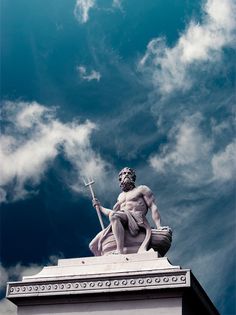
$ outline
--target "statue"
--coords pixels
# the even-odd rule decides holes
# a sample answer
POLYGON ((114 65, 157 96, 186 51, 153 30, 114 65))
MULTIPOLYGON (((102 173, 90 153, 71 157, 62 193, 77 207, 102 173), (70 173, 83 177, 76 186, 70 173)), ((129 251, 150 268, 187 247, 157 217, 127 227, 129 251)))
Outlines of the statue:
POLYGON ((172 233, 170 227, 161 227, 160 220, 160 216, 152 191, 147 186, 141 185, 136 187, 135 182, 136 178, 135 171, 129 167, 125 167, 120 171, 119 176, 120 186, 122 190, 118 197, 118 199, 112 210, 103 207, 93 194, 93 205, 98 212, 98 209, 105 215, 109 217, 110 225, 101 231, 92 241, 89 246, 91 250, 96 256, 110 254, 118 254, 139 253, 148 251, 150 249, 156 250, 162 256, 166 253, 170 246, 172 238, 172 233), (156 229, 152 229, 146 217, 149 208, 151 210, 152 218, 156 226, 156 229))

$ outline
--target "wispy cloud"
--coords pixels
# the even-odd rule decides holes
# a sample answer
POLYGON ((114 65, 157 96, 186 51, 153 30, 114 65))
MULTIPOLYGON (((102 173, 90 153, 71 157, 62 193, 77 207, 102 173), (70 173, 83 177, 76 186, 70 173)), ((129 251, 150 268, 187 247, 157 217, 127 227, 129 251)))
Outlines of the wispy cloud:
POLYGON ((17 306, 15 305, 11 302, 5 298, 1 300, 0 301, 0 313, 3 315, 17 315, 17 306))
POLYGON ((233 141, 233 142, 227 145, 224 150, 220 152, 213 155, 211 162, 211 164, 213 172, 214 179, 219 180, 225 181, 236 178, 236 157, 235 159, 236 153, 236 141, 233 141))
POLYGON ((225 244, 224 250, 222 247, 214 251, 209 251, 197 257, 188 257, 186 262, 193 270, 193 271, 198 278, 200 282, 204 282, 204 286, 209 287, 211 286, 210 294, 212 299, 213 296, 215 300, 221 299, 222 291, 221 293, 221 289, 223 284, 225 288, 228 286, 227 282, 230 282, 231 272, 230 268, 232 268, 234 263, 234 259, 231 255, 235 248, 233 243, 225 244), (213 280, 217 269, 219 280, 215 282, 211 281, 213 280), (228 257, 228 269, 226 269, 225 261, 225 257, 228 257), (211 267, 214 266, 214 268, 211 267))
MULTIPOLYGON (((24 265, 20 263, 17 263, 16 265, 8 267, 4 267, 0 261, 0 293, 2 293, 5 295, 7 281, 21 281, 24 276, 28 276, 35 275, 41 271, 44 266, 45 265, 34 264, 24 265)), ((17 314, 17 310, 16 306, 5 298, 1 300, 0 301, 0 314, 5 315, 15 315, 17 314)), ((48 262, 47 265, 53 265, 57 263, 58 259, 63 257, 64 256, 60 253, 59 255, 52 255, 48 258, 48 262)))
POLYGON ((188 90, 192 85, 194 80, 191 72, 193 69, 202 71, 207 69, 211 63, 219 60, 222 50, 226 46, 231 46, 235 44, 235 31, 236 23, 235 19, 236 11, 236 3, 232 0, 208 0, 203 7, 203 18, 201 24, 192 20, 186 30, 180 37, 174 47, 168 47, 165 42, 165 38, 156 38, 151 40, 148 45, 145 54, 139 63, 139 69, 147 73, 151 80, 154 86, 158 88, 163 95, 168 94, 175 90, 188 90))
POLYGON ((236 147, 235 142, 227 144, 224 150, 219 152, 214 152, 214 145, 217 141, 217 138, 212 137, 210 138, 206 136, 200 125, 204 119, 200 112, 191 116, 187 116, 184 120, 179 122, 176 127, 172 128, 169 132, 168 137, 168 143, 162 146, 160 153, 153 155, 150 159, 150 164, 158 173, 177 174, 185 180, 189 185, 199 185, 199 183, 205 183, 214 180, 219 180, 223 181, 233 179, 235 174, 235 164, 234 157, 236 154, 236 147))
MULTIPOLYGON (((5 295, 6 289, 6 285, 8 281, 15 281, 22 280, 22 277, 37 274, 43 267, 43 266, 35 264, 30 264, 29 266, 25 266, 20 263, 19 263, 14 266, 9 267, 7 268, 3 267, 1 263, 0 264, 0 291, 1 295, 5 295)), ((0 314, 7 315, 16 315, 17 313, 17 307, 11 302, 5 298, 4 298, 0 300, 0 314)))
POLYGON ((98 72, 94 70, 91 70, 89 73, 85 66, 79 65, 81 66, 77 66, 76 69, 77 70, 79 74, 81 79, 89 82, 93 80, 95 80, 99 82, 101 78, 101 74, 98 72))
POLYGON ((94 7, 95 5, 95 0, 76 0, 76 3, 74 9, 74 15, 78 22, 82 24, 87 22, 89 18, 89 13, 90 9, 94 7))
POLYGON ((0 187, 0 203, 5 202, 6 202, 7 199, 6 198, 7 194, 5 190, 0 187))
POLYGON ((120 9, 122 12, 123 10, 122 5, 122 1, 120 0, 113 0, 112 4, 113 8, 120 9))
POLYGON ((25 186, 30 184, 31 188, 37 186, 45 172, 57 156, 61 154, 70 162, 75 172, 77 180, 81 176, 94 176, 102 181, 106 164, 99 155, 94 152, 91 146, 90 139, 92 131, 96 128, 96 125, 89 121, 80 124, 78 120, 67 123, 61 122, 56 116, 56 111, 41 105, 35 102, 29 103, 20 102, 20 103, 7 102, 3 104, 2 119, 5 125, 2 133, 0 137, 0 157, 1 163, 0 174, 1 198, 3 201, 7 199, 14 200, 24 198, 31 193, 25 186))
POLYGON ((111 13, 117 10, 123 12, 122 1, 120 0, 110 0, 110 1, 106 3, 98 2, 98 4, 96 0, 76 0, 76 3, 74 8, 74 12, 73 12, 76 19, 80 24, 84 24, 88 22, 89 18, 90 10, 92 9, 96 9, 100 11, 102 11, 106 13, 111 13))
POLYGON ((4 268, 0 263, 0 290, 5 290, 6 286, 6 283, 9 281, 17 281, 22 279, 22 277, 37 274, 43 267, 43 265, 32 264, 28 266, 25 266, 20 263, 19 263, 14 266, 13 266, 6 268, 4 268))

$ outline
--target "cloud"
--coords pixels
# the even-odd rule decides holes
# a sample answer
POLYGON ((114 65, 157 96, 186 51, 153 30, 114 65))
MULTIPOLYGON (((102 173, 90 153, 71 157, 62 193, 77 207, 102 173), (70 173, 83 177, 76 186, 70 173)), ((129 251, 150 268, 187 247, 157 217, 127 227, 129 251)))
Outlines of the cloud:
POLYGON ((89 73, 88 73, 86 68, 85 67, 81 65, 82 66, 77 66, 76 69, 77 70, 79 74, 81 79, 84 80, 85 80, 89 82, 93 80, 97 80, 99 82, 101 78, 101 74, 98 72, 94 70, 93 70, 89 73))
POLYGON ((20 263, 19 263, 14 266, 8 267, 9 268, 5 268, 0 264, 0 289, 1 291, 5 290, 6 286, 6 283, 9 281, 17 281, 21 279, 23 278, 21 277, 37 274, 43 267, 43 266, 35 264, 32 264, 28 266, 25 266, 20 263))
POLYGON ((78 22, 82 24, 87 22, 89 18, 89 13, 90 9, 94 7, 95 5, 95 0, 76 0, 76 2, 74 10, 74 15, 78 22))
MULTIPOLYGON (((168 138, 168 143, 164 145, 160 148, 160 153, 152 155, 149 161, 152 168, 156 170, 157 173, 163 174, 178 174, 179 179, 180 181, 180 177, 187 183, 191 185, 199 185, 199 183, 209 183, 214 180, 219 180, 223 181, 233 179, 235 174, 235 163, 234 159, 236 147, 235 142, 229 143, 222 152, 214 152, 214 146, 217 141, 217 137, 206 136, 201 125, 204 119, 200 113, 195 114, 190 116, 186 116, 184 120, 180 120, 176 127, 174 127, 169 131, 168 138)), ((214 131, 218 128, 214 125, 214 131)))
POLYGON ((169 133, 169 142, 162 147, 160 154, 153 155, 150 159, 150 164, 158 173, 177 172, 183 176, 189 182, 197 182, 205 176, 204 163, 207 159, 212 146, 211 142, 201 131, 199 126, 203 116, 199 113, 185 118, 185 120, 180 122, 177 126, 171 129, 169 133))
POLYGON ((15 305, 11 302, 5 298, 1 300, 0 301, 0 314, 5 315, 17 315, 17 309, 16 305, 15 305))
POLYGON ((164 38, 156 38, 151 40, 148 44, 145 54, 139 63, 139 69, 151 77, 152 84, 159 89, 163 95, 168 94, 176 90, 187 90, 192 86, 194 79, 192 75, 193 70, 203 71, 209 67, 209 63, 219 60, 221 54, 224 47, 235 45, 235 31, 236 23, 235 19, 236 7, 234 0, 208 0, 203 8, 203 16, 202 23, 191 21, 188 27, 178 40, 174 47, 167 47, 164 38))
POLYGON ((120 0, 113 0, 112 5, 114 8, 118 9, 123 10, 122 5, 122 1, 120 0))
POLYGON ((17 103, 11 102, 5 102, 3 105, 2 118, 4 125, 3 131, 0 137, 0 157, 1 163, 0 174, 1 200, 16 200, 24 198, 28 196, 30 192, 26 187, 30 186, 34 187, 38 184, 45 173, 56 157, 61 154, 70 162, 74 170, 76 181, 82 176, 93 176, 99 179, 103 180, 106 163, 101 159, 100 155, 95 153, 91 146, 90 139, 92 131, 96 128, 96 125, 89 121, 80 124, 77 120, 68 123, 64 123, 57 119, 55 109, 50 109, 35 102, 29 103, 21 102, 17 103))
POLYGON ((236 162, 235 158, 236 154, 236 141, 233 141, 233 142, 227 145, 225 149, 221 152, 214 154, 211 161, 212 171, 213 169, 213 175, 215 179, 225 181, 235 178, 236 172, 236 162))
POLYGON ((234 263, 234 258, 230 256, 233 251, 234 253, 235 248, 233 243, 229 244, 225 244, 225 246, 217 249, 214 251, 210 251, 202 254, 197 257, 188 257, 186 262, 189 267, 190 265, 194 272, 198 277, 199 281, 204 282, 204 286, 212 288, 210 290, 211 295, 215 300, 219 299, 220 300, 222 296, 222 292, 220 292, 223 284, 226 289, 231 276, 231 271, 225 267, 225 257, 228 257, 228 266, 232 267, 234 263), (213 282, 214 277, 217 269, 218 281, 213 282))
MULTIPOLYGON (((50 114, 50 110, 49 110, 44 106, 37 104, 39 103, 33 102, 27 108, 25 105, 24 110, 23 110, 17 113, 16 120, 16 122, 19 127, 26 128, 31 128, 33 124, 37 124, 45 114, 50 114)), ((13 115, 15 114, 13 111, 13 115)))
POLYGON ((6 202, 7 199, 6 198, 7 195, 5 190, 0 187, 0 203, 5 202, 6 202))
MULTIPOLYGON (((182 267, 185 268, 190 268, 197 279, 206 291, 213 303, 219 308, 218 306, 228 302, 224 292, 232 292, 231 281, 233 281, 232 276, 232 270, 234 270, 235 260, 233 253, 235 250, 235 243, 226 241, 220 246, 214 247, 210 241, 206 238, 200 242, 198 238, 199 245, 194 237, 194 240, 190 241, 191 237, 185 242, 181 242, 183 250, 178 246, 174 250, 177 261, 181 261, 182 267), (187 249, 194 248, 194 250, 185 250, 187 249), (217 278, 214 277, 217 273, 217 278), (225 289, 222 291, 222 287, 225 289)), ((195 226, 195 235, 199 235, 196 233, 204 233, 204 230, 199 230, 197 232, 195 226)), ((226 228, 222 228, 227 235, 228 232, 226 228)), ((180 239, 177 239, 175 244, 179 244, 180 239)), ((200 215, 198 211, 196 215, 200 215)), ((201 215, 205 215, 202 211, 201 215)), ((227 313, 222 313, 223 314, 229 314, 227 313)), ((195 214, 194 218, 196 218, 195 214)), ((188 233, 186 229, 186 233, 188 233)))
POLYGON ((0 264, 0 290, 3 290, 5 287, 8 280, 8 274, 5 268, 0 264))
MULTIPOLYGON (((27 266, 20 264, 22 263, 17 263, 16 265, 8 267, 7 268, 2 266, 1 261, 0 264, 0 293, 4 293, 5 296, 6 286, 7 282, 12 281, 21 281, 24 276, 28 276, 35 275, 41 271, 44 266, 43 265, 35 264, 31 264, 27 266)), ((0 314, 5 315, 15 315, 17 314, 17 310, 16 306, 5 298, 1 300, 0 301, 0 314)), ((63 255, 61 253, 58 255, 51 255, 48 259, 48 264, 46 265, 56 265, 59 258, 63 258, 63 255)))
POLYGON ((120 0, 112 0, 107 3, 99 3, 100 6, 97 5, 96 0, 76 0, 76 2, 73 13, 77 21, 81 24, 88 22, 89 18, 89 13, 91 9, 97 9, 100 11, 111 13, 115 10, 119 10, 123 13, 122 1, 120 0))

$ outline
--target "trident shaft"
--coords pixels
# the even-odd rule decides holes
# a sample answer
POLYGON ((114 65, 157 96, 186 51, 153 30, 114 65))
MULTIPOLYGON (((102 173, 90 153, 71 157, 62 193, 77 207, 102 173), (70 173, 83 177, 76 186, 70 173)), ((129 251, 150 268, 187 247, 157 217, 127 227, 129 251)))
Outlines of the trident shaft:
MULTIPOLYGON (((92 186, 95 182, 92 180, 88 180, 88 181, 87 183, 84 179, 84 183, 86 187, 89 187, 92 197, 92 199, 95 199, 95 196, 92 186)), ((95 207, 99 220, 102 230, 106 229, 105 228, 103 223, 101 214, 99 205, 96 205, 95 207)))

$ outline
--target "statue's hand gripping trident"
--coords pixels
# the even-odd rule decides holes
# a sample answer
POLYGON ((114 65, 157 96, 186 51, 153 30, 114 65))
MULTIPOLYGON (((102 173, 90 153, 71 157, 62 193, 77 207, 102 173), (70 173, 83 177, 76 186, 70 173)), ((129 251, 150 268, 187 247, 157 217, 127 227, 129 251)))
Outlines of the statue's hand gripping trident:
POLYGON ((98 203, 93 190, 92 185, 95 183, 94 180, 90 179, 87 179, 87 183, 84 178, 84 183, 86 187, 89 187, 91 193, 92 199, 95 209, 96 209, 99 220, 102 230, 106 229, 105 228, 103 223, 101 214, 100 209, 99 203, 98 203))

